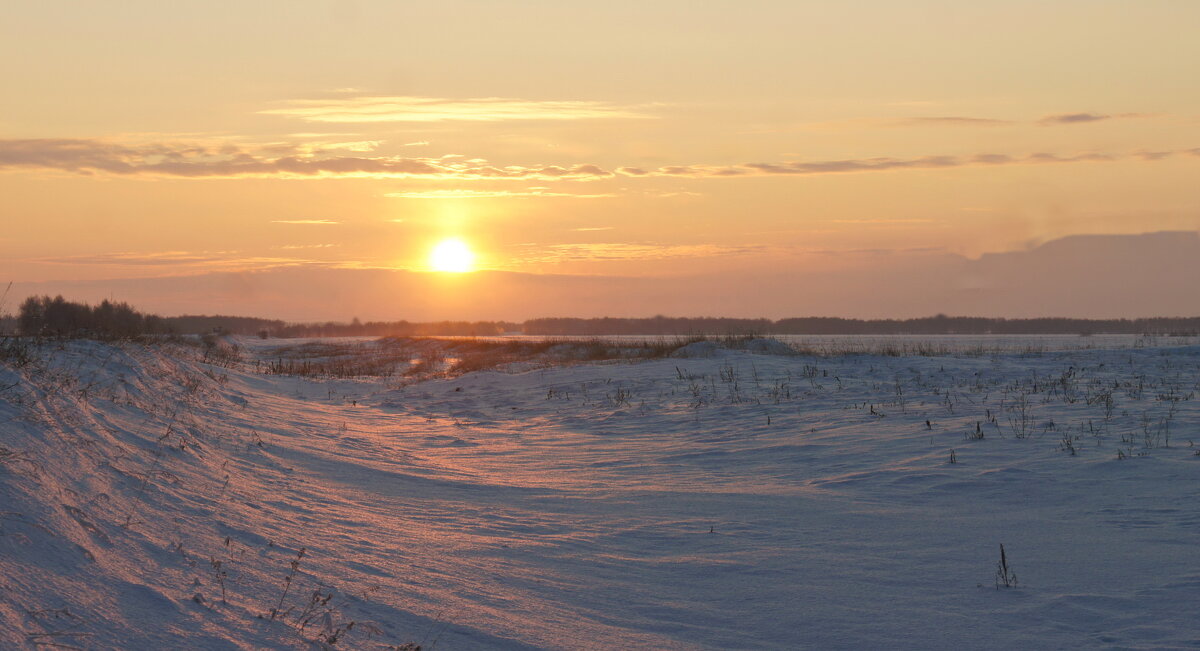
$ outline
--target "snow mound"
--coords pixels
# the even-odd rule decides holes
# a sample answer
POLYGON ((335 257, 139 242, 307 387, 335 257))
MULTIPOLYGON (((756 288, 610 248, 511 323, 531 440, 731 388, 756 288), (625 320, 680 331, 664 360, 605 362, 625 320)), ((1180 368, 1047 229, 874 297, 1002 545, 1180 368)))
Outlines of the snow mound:
POLYGON ((698 341, 682 346, 671 353, 670 356, 676 358, 710 358, 717 354, 721 348, 716 342, 710 341, 698 341))
POLYGON ((764 338, 754 338, 743 343, 738 347, 754 354, 773 355, 795 355, 796 351, 786 344, 776 339, 764 338))

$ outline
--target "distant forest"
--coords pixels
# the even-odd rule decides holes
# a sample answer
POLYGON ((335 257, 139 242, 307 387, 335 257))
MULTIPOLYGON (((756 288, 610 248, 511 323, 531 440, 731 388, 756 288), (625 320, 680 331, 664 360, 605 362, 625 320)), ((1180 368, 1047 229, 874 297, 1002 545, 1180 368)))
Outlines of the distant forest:
POLYGON ((94 336, 104 338, 123 338, 148 334, 200 334, 219 333, 275 337, 388 336, 491 336, 507 334, 550 336, 656 335, 918 335, 949 334, 1052 334, 1075 335, 1105 334, 1200 335, 1200 317, 1167 317, 1132 319, 1084 319, 1050 318, 1018 319, 937 316, 912 319, 884 319, 866 320, 829 317, 809 317, 774 320, 703 317, 601 318, 542 318, 523 321, 360 322, 357 318, 348 323, 288 323, 281 320, 231 316, 192 316, 164 317, 140 312, 123 303, 103 302, 96 306, 45 296, 25 299, 16 317, 0 317, 0 332, 48 336, 94 336))
POLYGON ((320 323, 287 323, 283 321, 249 317, 213 316, 181 316, 165 318, 180 333, 200 333, 219 332, 277 337, 383 336, 492 336, 509 333, 521 333, 522 323, 449 321, 418 323, 403 321, 381 322, 364 322, 354 319, 349 323, 326 322, 320 323))
POLYGON ((590 319, 566 318, 544 318, 525 321, 522 327, 523 334, 538 335, 670 335, 674 334, 853 335, 954 334, 1195 334, 1200 333, 1200 317, 1176 318, 1115 319, 1100 320, 1055 318, 1017 319, 937 316, 911 319, 878 319, 868 320, 827 317, 787 318, 773 321, 768 319, 692 318, 657 317, 637 319, 610 318, 590 319))
POLYGON ((15 322, 16 329, 22 334, 52 337, 69 337, 88 336, 104 339, 126 339, 148 334, 167 334, 174 331, 166 318, 141 313, 124 303, 115 303, 106 300, 95 306, 66 300, 61 296, 54 297, 28 297, 21 305, 15 322))

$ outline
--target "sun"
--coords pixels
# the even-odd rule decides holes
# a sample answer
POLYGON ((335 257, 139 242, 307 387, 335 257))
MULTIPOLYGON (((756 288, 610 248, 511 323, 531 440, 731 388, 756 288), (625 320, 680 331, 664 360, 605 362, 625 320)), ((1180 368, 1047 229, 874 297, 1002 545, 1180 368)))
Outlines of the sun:
POLYGON ((461 273, 472 271, 475 256, 465 242, 459 239, 452 238, 443 240, 434 247, 430 255, 430 264, 433 270, 442 272, 461 273))

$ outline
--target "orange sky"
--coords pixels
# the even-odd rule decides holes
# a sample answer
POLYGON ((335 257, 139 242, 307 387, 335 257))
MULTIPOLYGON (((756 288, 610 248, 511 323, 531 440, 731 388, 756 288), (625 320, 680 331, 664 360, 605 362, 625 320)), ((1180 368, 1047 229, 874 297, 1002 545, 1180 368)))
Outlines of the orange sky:
MULTIPOLYGON (((521 274, 646 279, 725 278, 735 294, 739 279, 786 276, 800 284, 819 275, 831 293, 865 291, 848 277, 909 275, 928 256, 973 260, 984 254, 1019 252, 1066 236, 1196 231, 1200 226, 1200 85, 1200 4, 1187 0, 819 2, 772 2, 223 2, 17 3, 0 24, 0 76, 5 86, 0 118, 0 277, 37 291, 106 279, 155 278, 291 269, 429 271, 432 247, 450 236, 470 244, 477 268, 521 274)), ((796 315, 851 309, 798 294, 778 310, 796 315)), ((533 317, 563 308, 551 295, 530 290, 522 314, 533 317)), ((656 310, 646 294, 597 306, 601 313, 656 310)), ((699 315, 725 304, 697 298, 671 309, 699 315)), ((1015 303, 1009 311, 1053 311, 1053 305, 1015 303)), ((117 299, 136 285, 122 280, 107 289, 117 299)), ((135 296, 154 308, 156 296, 144 285, 135 296)), ((348 316, 296 311, 297 319, 348 316)), ((1103 309, 1150 309, 1132 302, 1103 309)), ((730 301, 730 310, 765 310, 730 301)))

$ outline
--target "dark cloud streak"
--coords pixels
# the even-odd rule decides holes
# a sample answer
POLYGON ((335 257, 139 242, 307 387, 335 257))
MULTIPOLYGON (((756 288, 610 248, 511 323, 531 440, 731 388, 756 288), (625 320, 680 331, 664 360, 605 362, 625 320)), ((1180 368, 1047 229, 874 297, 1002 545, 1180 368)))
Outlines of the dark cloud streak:
POLYGON ((1096 122, 1111 119, 1113 116, 1093 113, 1071 113, 1045 116, 1037 122, 1044 126, 1077 124, 1096 122))
POLYGON ((412 158, 389 156, 344 156, 302 153, 304 147, 272 145, 272 150, 287 153, 276 157, 264 150, 228 145, 213 146, 148 144, 130 145, 87 139, 30 139, 22 140, 0 140, 0 170, 51 170, 86 175, 99 173, 126 176, 189 178, 402 178, 461 181, 512 180, 592 180, 622 177, 722 178, 756 176, 799 176, 925 169, 949 169, 973 166, 1052 164, 1127 161, 1155 161, 1178 155, 1200 155, 1200 149, 1115 154, 1094 152, 1065 155, 1046 151, 1023 155, 984 153, 969 155, 935 155, 910 158, 883 157, 816 161, 752 162, 723 165, 671 165, 652 169, 641 167, 617 167, 614 172, 594 164, 555 165, 551 164, 497 166, 481 159, 452 156, 437 158, 412 158))
POLYGON ((228 145, 219 147, 183 146, 175 147, 159 144, 130 146, 98 140, 80 139, 25 139, 21 140, 0 140, 0 168, 50 169, 81 174, 105 173, 126 176, 136 175, 193 178, 278 177, 304 178, 329 177, 429 178, 436 179, 528 179, 547 180, 601 178, 612 176, 610 172, 589 164, 568 166, 548 165, 497 167, 478 160, 464 161, 427 158, 296 155, 297 147, 275 145, 255 151, 228 145), (276 153, 288 154, 273 158, 276 153))
POLYGON ((664 177, 709 178, 755 175, 794 175, 799 176, 890 171, 912 169, 947 169, 976 166, 1051 164, 1094 162, 1113 162, 1123 160, 1151 161, 1166 158, 1178 153, 1198 155, 1197 150, 1186 150, 1182 152, 1156 152, 1149 154, 1120 155, 1101 153, 1086 153, 1069 155, 1041 152, 1020 156, 987 153, 968 156, 927 156, 907 159, 883 157, 879 158, 769 163, 748 163, 730 166, 666 166, 652 170, 622 167, 616 170, 618 174, 634 177, 660 176, 664 177))

